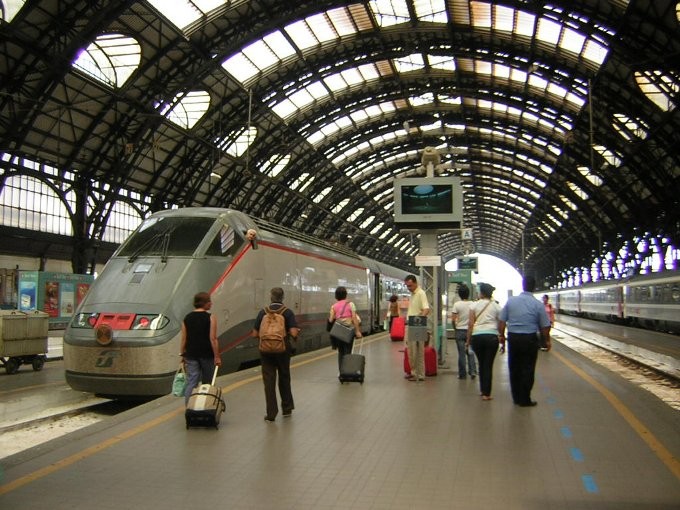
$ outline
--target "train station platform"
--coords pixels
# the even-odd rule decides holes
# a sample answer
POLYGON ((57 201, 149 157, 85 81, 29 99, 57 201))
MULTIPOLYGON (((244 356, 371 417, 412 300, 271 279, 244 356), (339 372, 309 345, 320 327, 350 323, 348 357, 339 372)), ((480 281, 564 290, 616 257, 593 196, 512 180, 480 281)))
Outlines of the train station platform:
POLYGON ((259 368, 219 377, 228 407, 219 429, 185 429, 183 399, 167 396, 0 461, 0 508, 47 508, 54 510, 142 508, 150 510, 199 508, 328 510, 332 509, 401 510, 449 509, 556 510, 678 510, 680 504, 680 413, 648 392, 555 341, 552 352, 540 353, 533 397, 539 404, 531 409, 514 406, 510 397, 506 356, 499 354, 494 365, 493 401, 481 401, 477 380, 457 379, 455 347, 449 346, 448 368, 420 383, 403 379, 403 347, 383 334, 370 337, 363 348, 367 359, 365 384, 340 384, 337 379, 337 354, 329 348, 293 357, 292 382, 296 408, 291 418, 279 417, 272 423, 264 421, 264 398, 259 368))

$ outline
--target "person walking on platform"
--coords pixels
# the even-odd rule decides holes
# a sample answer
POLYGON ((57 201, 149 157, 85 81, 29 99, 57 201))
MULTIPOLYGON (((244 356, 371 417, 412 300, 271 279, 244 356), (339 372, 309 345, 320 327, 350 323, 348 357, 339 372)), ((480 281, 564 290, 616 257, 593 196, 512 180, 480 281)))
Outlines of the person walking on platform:
MULTIPOLYGON (((479 288, 480 299, 470 306, 469 320, 467 332, 466 348, 471 346, 479 362, 480 389, 482 400, 491 400, 493 364, 499 345, 499 336, 498 323, 500 311, 500 307, 496 301, 492 299, 494 287, 487 283, 480 283, 479 288)), ((501 352, 504 352, 504 341, 501 341, 501 352)))
POLYGON ((398 296, 394 294, 390 296, 387 314, 388 324, 387 331, 390 332, 392 327, 392 323, 395 317, 399 317, 400 313, 398 300, 398 296))
MULTIPOLYGON (((353 327, 355 331, 355 339, 362 337, 360 322, 356 310, 355 304, 347 300, 347 288, 340 286, 335 289, 335 296, 336 302, 330 308, 328 321, 330 325, 336 320, 349 327, 353 327)), ((354 339, 347 343, 337 339, 332 336, 330 338, 332 348, 338 351, 338 366, 340 370, 342 357, 352 352, 354 339)))
POLYGON ((466 379, 468 371, 473 380, 477 374, 477 369, 474 352, 472 354, 466 346, 470 307, 472 303, 469 299, 470 289, 464 284, 458 285, 458 294, 461 299, 454 303, 452 311, 452 319, 455 329, 455 337, 458 354, 458 379, 466 379))
MULTIPOLYGON (((276 287, 270 290, 270 303, 267 309, 261 309, 255 320, 251 336, 261 338, 260 350, 261 368, 266 404, 266 412, 264 419, 269 422, 273 422, 278 414, 278 406, 276 392, 277 372, 278 374, 278 387, 281 400, 282 413, 285 418, 291 416, 294 408, 294 401, 291 387, 290 364, 291 354, 294 354, 297 340, 300 330, 297 324, 295 314, 283 304, 284 292, 282 288, 276 287), (280 334, 283 344, 281 352, 263 352, 261 331, 265 317, 270 312, 283 317, 280 334)), ((267 330, 270 330, 269 317, 267 317, 267 330)), ((275 318, 270 321, 275 323, 275 318)))
MULTIPOLYGON (((425 381, 425 368, 424 353, 425 341, 419 338, 415 338, 410 326, 406 326, 406 338, 407 342, 409 363, 411 368, 411 373, 405 376, 410 381, 425 381)), ((407 317, 421 316, 425 317, 429 315, 430 307, 425 291, 418 285, 416 276, 412 275, 408 275, 405 279, 405 284, 411 294, 407 313, 407 317)))
POLYGON ((523 292, 516 296, 510 297, 500 313, 499 333, 503 341, 507 326, 508 345, 509 349, 508 360, 510 383, 513 401, 517 405, 523 407, 530 407, 538 404, 530 398, 534 382, 536 361, 539 347, 539 331, 547 351, 552 347, 549 333, 550 327, 550 321, 542 303, 535 298, 532 294, 535 288, 535 280, 533 276, 523 276, 523 292))
POLYGON ((212 303, 208 292, 199 292, 194 297, 193 305, 195 309, 185 316, 181 325, 181 342, 180 349, 187 375, 187 384, 185 390, 185 404, 187 403, 193 389, 201 383, 207 384, 212 381, 215 366, 221 365, 221 360, 216 332, 217 328, 216 319, 209 313, 212 303))
MULTIPOLYGON (((549 298, 548 294, 544 294, 542 297, 543 304, 547 315, 550 322, 550 326, 551 330, 554 326, 555 318, 555 311, 553 305, 549 302, 549 298)), ((541 350, 547 351, 547 346, 543 342, 543 338, 541 335, 541 350)))

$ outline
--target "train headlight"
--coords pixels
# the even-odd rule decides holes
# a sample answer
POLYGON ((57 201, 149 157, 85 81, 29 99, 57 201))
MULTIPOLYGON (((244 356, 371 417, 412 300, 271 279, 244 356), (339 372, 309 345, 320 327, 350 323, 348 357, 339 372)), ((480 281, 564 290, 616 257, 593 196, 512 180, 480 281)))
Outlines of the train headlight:
POLYGON ((86 313, 79 313, 74 316, 71 323, 71 327, 76 328, 94 328, 98 320, 99 314, 93 313, 94 314, 86 313))
POLYGON ((99 325, 95 329, 95 336, 97 343, 104 346, 108 345, 112 342, 113 338, 113 330, 110 325, 104 323, 99 325))
POLYGON ((148 314, 144 315, 140 314, 136 316, 131 328, 135 330, 157 330, 161 329, 166 326, 169 322, 168 318, 161 314, 158 315, 154 314, 148 314))

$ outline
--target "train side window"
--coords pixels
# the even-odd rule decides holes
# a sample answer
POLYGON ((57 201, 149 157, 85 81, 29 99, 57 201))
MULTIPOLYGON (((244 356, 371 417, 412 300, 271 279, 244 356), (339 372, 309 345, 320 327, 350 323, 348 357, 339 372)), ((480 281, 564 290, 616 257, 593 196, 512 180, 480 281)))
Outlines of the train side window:
POLYGON ((241 239, 236 236, 233 228, 227 225, 224 225, 217 234, 206 251, 206 256, 218 256, 223 257, 228 256, 232 256, 236 253, 238 246, 242 243, 241 239))

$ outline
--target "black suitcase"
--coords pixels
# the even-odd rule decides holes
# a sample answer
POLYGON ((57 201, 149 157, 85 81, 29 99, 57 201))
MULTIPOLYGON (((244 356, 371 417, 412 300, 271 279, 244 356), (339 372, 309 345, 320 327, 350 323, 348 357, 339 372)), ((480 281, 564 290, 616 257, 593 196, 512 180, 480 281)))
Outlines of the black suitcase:
POLYGON ((363 338, 362 336, 358 354, 354 352, 356 341, 353 346, 351 354, 344 355, 341 360, 339 379, 341 383, 350 382, 358 382, 363 385, 365 372, 365 356, 361 354, 363 343, 363 338))
POLYGON ((193 426, 210 427, 218 428, 221 416, 226 409, 226 405, 222 397, 222 391, 221 387, 215 385, 218 368, 216 365, 211 384, 202 384, 194 388, 188 402, 185 412, 186 428, 193 426))

